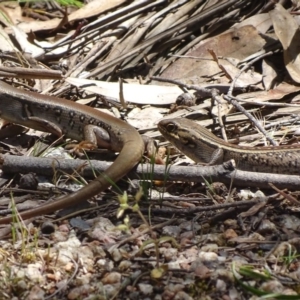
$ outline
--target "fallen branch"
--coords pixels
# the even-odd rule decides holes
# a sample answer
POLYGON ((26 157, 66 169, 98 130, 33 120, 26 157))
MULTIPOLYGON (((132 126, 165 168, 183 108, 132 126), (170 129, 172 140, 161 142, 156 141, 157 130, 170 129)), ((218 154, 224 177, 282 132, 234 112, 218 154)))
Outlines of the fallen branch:
MULTIPOLYGON (((280 188, 285 188, 293 190, 299 189, 300 183, 300 176, 265 173, 259 173, 234 170, 234 161, 229 161, 222 165, 208 166, 194 165, 196 166, 166 166, 160 165, 140 164, 127 175, 132 179, 177 181, 192 182, 223 182, 227 184, 232 183, 236 186, 241 186, 265 188, 271 188, 267 183, 271 183, 280 188)), ((27 157, 6 155, 1 157, 3 172, 7 174, 26 173, 33 172, 37 174, 48 176, 53 176, 55 172, 66 174, 74 174, 74 170, 83 177, 89 177, 94 178, 96 174, 104 172, 112 163, 95 160, 88 161, 82 160, 27 157)))

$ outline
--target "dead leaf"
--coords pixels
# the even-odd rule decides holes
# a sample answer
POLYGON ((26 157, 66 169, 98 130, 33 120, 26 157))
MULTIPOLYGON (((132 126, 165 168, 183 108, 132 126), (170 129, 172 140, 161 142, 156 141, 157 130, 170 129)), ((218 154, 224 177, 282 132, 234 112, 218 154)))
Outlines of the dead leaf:
MULTIPOLYGON (((128 84, 124 83, 123 88, 124 99, 129 102, 139 104, 146 104, 165 105, 169 104, 174 103, 178 95, 182 94, 182 90, 178 86, 146 85, 136 84, 132 83, 128 84)), ((83 89, 89 92, 110 97, 119 102, 119 83, 108 82, 69 77, 65 79, 67 82, 83 89)))
POLYGON ((264 58, 262 66, 263 70, 263 82, 266 90, 270 90, 274 85, 278 75, 275 68, 275 64, 270 61, 264 58))
POLYGON ((300 47, 300 34, 299 27, 297 23, 294 19, 280 4, 276 4, 275 9, 272 11, 270 13, 276 35, 281 43, 283 47, 284 57, 284 61, 287 69, 289 73, 293 80, 299 83, 300 81, 300 55, 299 51, 300 47))
POLYGON ((84 19, 92 17, 100 14, 106 11, 110 10, 119 6, 126 2, 125 0, 109 0, 111 1, 103 0, 95 0, 86 4, 81 8, 73 12, 69 15, 69 21, 74 21, 80 19, 84 19))
MULTIPOLYGON (((188 58, 180 58, 164 71, 161 77, 173 79, 182 79, 186 82, 192 77, 198 76, 199 82, 194 82, 194 84, 202 83, 215 74, 220 73, 220 69, 217 63, 211 59, 211 57, 207 49, 211 49, 215 52, 217 56, 229 57, 241 60, 262 49, 266 42, 260 35, 256 28, 251 25, 248 25, 241 28, 233 28, 224 33, 201 42, 184 55, 189 56, 197 57, 196 59, 188 58), (251 47, 249 47, 249 40, 251 40, 251 47)), ((228 83, 228 79, 225 77, 219 79, 219 83, 228 83)))

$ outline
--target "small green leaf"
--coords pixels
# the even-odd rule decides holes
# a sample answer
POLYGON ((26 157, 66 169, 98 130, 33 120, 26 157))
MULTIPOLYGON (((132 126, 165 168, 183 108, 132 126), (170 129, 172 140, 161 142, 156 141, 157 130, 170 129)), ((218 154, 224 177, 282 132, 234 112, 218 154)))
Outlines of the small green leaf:
POLYGON ((239 277, 239 275, 236 270, 235 268, 235 264, 233 262, 232 267, 232 269, 235 280, 241 285, 243 289, 244 289, 250 293, 255 295, 261 297, 260 299, 267 299, 269 298, 283 300, 299 300, 299 295, 290 295, 276 294, 268 292, 263 291, 255 288, 249 285, 244 284, 238 277, 239 277))
POLYGON ((168 267, 167 265, 163 265, 159 267, 152 270, 150 274, 151 278, 154 279, 159 279, 163 277, 166 273, 168 271, 168 267))
POLYGON ((257 272, 252 270, 254 268, 251 266, 241 266, 239 270, 239 274, 245 276, 249 277, 253 279, 260 280, 268 280, 272 278, 270 274, 269 273, 265 271, 265 274, 257 272))

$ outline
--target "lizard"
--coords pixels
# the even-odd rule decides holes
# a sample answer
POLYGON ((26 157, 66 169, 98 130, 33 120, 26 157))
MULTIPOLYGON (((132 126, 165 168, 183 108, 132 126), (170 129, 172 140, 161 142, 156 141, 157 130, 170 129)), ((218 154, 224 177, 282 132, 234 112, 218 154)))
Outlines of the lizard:
POLYGON ((276 173, 296 175, 300 175, 300 144, 290 145, 260 147, 256 147, 242 146, 231 144, 216 136, 204 127, 188 119, 182 118, 162 119, 158 124, 158 128, 162 135, 173 144, 182 152, 196 162, 208 165, 213 165, 222 163, 231 159, 234 159, 239 170, 255 172, 276 173))
MULTIPOLYGON (((26 126, 34 129, 51 133, 59 137, 63 135, 66 137, 80 141, 85 140, 93 144, 109 147, 113 151, 120 153, 114 162, 107 170, 81 189, 75 192, 46 203, 27 211, 21 212, 19 217, 26 219, 41 215, 44 215, 82 202, 98 194, 110 186, 112 182, 116 182, 128 173, 140 160, 143 154, 145 146, 142 138, 135 128, 123 121, 93 108, 68 100, 21 89, 12 86, 0 80, 0 117, 10 122, 26 126)), ((8 216, 0 219, 0 224, 6 224, 12 221, 12 217, 8 216)))

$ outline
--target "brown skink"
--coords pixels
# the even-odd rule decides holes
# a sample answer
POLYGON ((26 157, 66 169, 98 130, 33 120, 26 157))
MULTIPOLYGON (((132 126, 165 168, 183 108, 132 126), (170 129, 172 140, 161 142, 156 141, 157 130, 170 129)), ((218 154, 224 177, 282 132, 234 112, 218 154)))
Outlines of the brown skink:
MULTIPOLYGON (((45 214, 80 203, 96 195, 110 186, 112 182, 116 182, 130 171, 140 160, 144 151, 144 143, 138 132, 130 125, 116 118, 89 107, 67 100, 18 89, 0 81, 0 117, 8 121, 26 126, 38 130, 49 132, 59 136, 65 136, 79 141, 86 140, 97 145, 109 145, 111 150, 115 151, 120 153, 114 163, 103 173, 86 186, 82 188, 78 191, 25 212, 20 213, 20 216, 25 219, 45 214)), ((0 218, 0 224, 4 224, 9 223, 12 219, 11 215, 8 217, 0 218)))
POLYGON ((158 127, 163 136, 173 144, 181 151, 196 162, 203 163, 209 165, 219 164, 229 160, 234 159, 239 170, 256 172, 273 173, 300 175, 300 145, 287 145, 267 147, 250 147, 240 146, 228 143, 217 137, 205 128, 190 120, 181 118, 183 119, 166 119, 159 122, 158 127))

